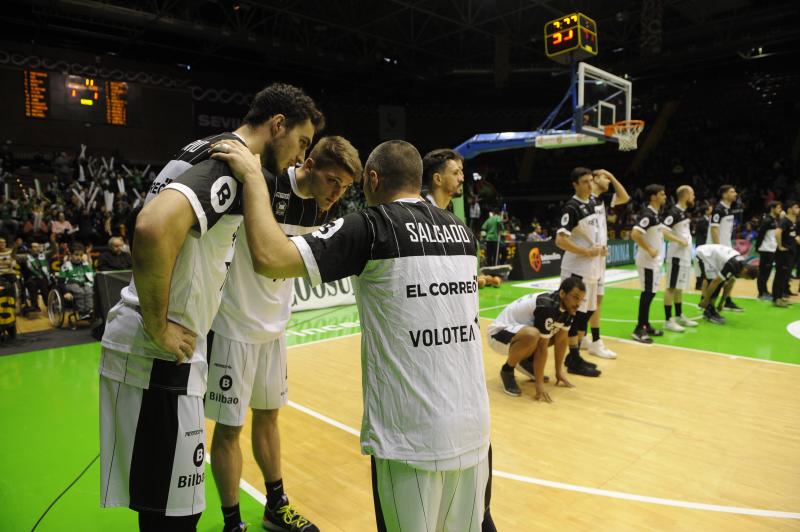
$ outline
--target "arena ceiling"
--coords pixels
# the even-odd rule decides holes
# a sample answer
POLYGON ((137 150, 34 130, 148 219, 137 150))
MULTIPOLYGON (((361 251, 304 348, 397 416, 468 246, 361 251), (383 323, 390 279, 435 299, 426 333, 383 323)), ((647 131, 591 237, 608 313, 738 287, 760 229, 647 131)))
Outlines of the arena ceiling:
POLYGON ((292 73, 321 83, 363 87, 389 91, 404 86, 449 90, 466 87, 487 90, 532 86, 544 76, 562 75, 565 70, 544 55, 543 30, 544 22, 578 10, 598 21, 600 54, 593 64, 636 79, 666 79, 678 75, 711 76, 723 69, 739 69, 761 64, 784 78, 781 87, 798 88, 794 64, 800 49, 799 3, 795 1, 721 0, 577 0, 570 2, 551 0, 147 0, 28 0, 6 2, 1 16, 5 40, 39 44, 122 57, 209 72, 251 72, 255 69, 292 73))

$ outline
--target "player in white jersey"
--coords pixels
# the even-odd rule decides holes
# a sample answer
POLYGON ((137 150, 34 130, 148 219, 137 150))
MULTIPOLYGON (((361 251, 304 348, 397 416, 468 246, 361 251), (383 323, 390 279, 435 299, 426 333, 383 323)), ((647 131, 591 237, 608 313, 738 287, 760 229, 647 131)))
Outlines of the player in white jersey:
POLYGON ((695 197, 693 188, 687 185, 678 186, 676 191, 677 201, 666 213, 663 219, 663 226, 679 241, 670 241, 667 248, 666 263, 667 284, 664 297, 665 319, 665 329, 674 332, 683 332, 686 327, 696 327, 698 323, 683 316, 682 299, 683 291, 689 289, 689 281, 692 264, 692 257, 691 248, 692 238, 690 225, 691 221, 689 210, 694 204, 695 197), (675 317, 671 316, 673 303, 675 308, 675 317))
MULTIPOLYGON (((209 344, 209 381, 205 404, 206 417, 216 422, 211 449, 211 462, 225 517, 238 508, 242 458, 239 437, 248 406, 252 409, 252 431, 253 453, 264 477, 267 493, 263 524, 268 530, 293 530, 313 532, 319 529, 294 509, 285 493, 282 479, 278 412, 288 401, 285 328, 289 319, 294 279, 272 279, 254 273, 244 227, 238 236, 219 310, 213 324, 209 344)), ((330 210, 354 181, 361 180, 362 169, 357 150, 343 137, 334 136, 320 138, 302 166, 290 167, 278 177, 270 176, 268 183, 273 211, 282 230, 288 237, 312 232, 327 221, 330 210)))
POLYGON ((514 369, 522 361, 533 355, 534 374, 541 376, 535 379, 535 401, 553 402, 549 395, 544 389, 543 375, 547 359, 547 350, 550 345, 554 346, 555 367, 557 380, 556 386, 562 383, 566 387, 574 387, 564 375, 562 366, 568 344, 568 331, 579 306, 585 295, 585 286, 582 280, 572 277, 568 277, 562 281, 558 290, 550 293, 529 294, 514 301, 505 308, 489 327, 487 332, 489 344, 493 350, 508 357, 500 372, 505 393, 514 396, 521 396, 521 391, 514 377, 514 369))
MULTIPOLYGON (((604 247, 605 252, 596 258, 597 264, 597 308, 590 318, 591 340, 586 348, 589 354, 603 358, 613 359, 617 357, 616 353, 605 346, 600 335, 600 319, 601 309, 604 293, 604 281, 608 244, 608 233, 606 205, 602 196, 609 191, 610 186, 614 189, 609 206, 612 209, 629 201, 630 197, 622 184, 607 170, 599 169, 593 171, 592 192, 592 197, 595 203, 595 212, 597 216, 598 230, 597 235, 598 243, 604 247)), ((587 343, 584 339, 582 343, 587 343)))
MULTIPOLYGON (((463 183, 464 179, 463 166, 463 157, 456 151, 446 148, 429 151, 423 158, 422 190, 424 199, 442 209, 452 210, 452 199, 463 196, 463 183)), ((490 512, 492 457, 492 449, 490 444, 487 458, 490 477, 487 483, 487 488, 482 526, 482 532, 496 532, 496 527, 490 512)), ((529 374, 533 375, 533 368, 531 363, 529 374)), ((481 276, 479 275, 478 284, 481 288, 481 276)))
POLYGON ((416 149, 404 141, 387 141, 374 149, 365 165, 363 188, 369 208, 329 223, 314 233, 286 240, 269 211, 259 208, 269 197, 265 185, 255 178, 259 161, 248 152, 237 147, 217 156, 233 165, 244 184, 244 217, 271 233, 252 250, 256 271, 275 277, 307 276, 315 284, 352 275, 362 327, 362 377, 364 412, 361 434, 361 452, 372 456, 376 517, 379 530, 455 530, 469 532, 480 530, 488 476, 489 406, 484 375, 477 294, 477 241, 467 227, 450 213, 419 199, 423 163, 416 149))
POLYGON ((723 287, 723 298, 730 295, 737 277, 748 279, 755 279, 758 274, 758 267, 746 263, 746 259, 740 255, 738 251, 730 247, 717 244, 707 244, 697 247, 696 252, 699 267, 704 278, 704 285, 702 297, 699 306, 704 309, 704 318, 713 323, 724 324, 726 321, 714 306, 714 301, 719 287, 723 287))
POLYGON ((298 88, 274 83, 256 95, 242 126, 234 132, 191 142, 157 176, 136 223, 133 251, 133 280, 122 292, 122 300, 109 311, 102 343, 100 368, 101 503, 104 507, 127 506, 138 512, 140 530, 193 530, 205 506, 204 487, 205 424, 202 413, 207 373, 205 339, 218 306, 226 272, 225 261, 242 218, 242 188, 224 162, 207 159, 211 143, 218 140, 261 154, 273 164, 289 164, 301 156, 324 119, 312 100, 298 88))
POLYGON ((661 275, 661 266, 663 262, 663 238, 673 242, 678 240, 669 232, 665 233, 660 212, 666 200, 666 195, 663 185, 651 184, 646 187, 644 195, 648 200, 648 205, 643 208, 637 216, 631 235, 638 246, 635 260, 641 288, 637 325, 632 335, 635 340, 648 344, 653 343, 652 336, 662 336, 663 332, 652 327, 649 320, 649 312, 651 304, 659 287, 661 275))
POLYGON ((582 339, 585 335, 590 317, 597 307, 598 258, 608 251, 599 242, 597 216, 594 202, 591 197, 593 178, 592 172, 589 168, 579 167, 572 170, 570 179, 576 194, 565 202, 555 242, 556 246, 565 251, 561 263, 561 278, 574 277, 581 279, 586 286, 585 298, 578 310, 569 332, 569 353, 566 358, 565 363, 570 373, 593 377, 598 377, 601 373, 594 364, 583 359, 580 355, 579 347, 582 339))
MULTIPOLYGON (((719 192, 720 200, 714 208, 712 212, 707 241, 708 244, 718 244, 733 248, 733 243, 735 224, 734 207, 738 194, 734 186, 726 183, 719 188, 719 192)), ((718 310, 725 310, 739 312, 744 310, 734 303, 729 296, 727 297, 721 301, 718 310)))

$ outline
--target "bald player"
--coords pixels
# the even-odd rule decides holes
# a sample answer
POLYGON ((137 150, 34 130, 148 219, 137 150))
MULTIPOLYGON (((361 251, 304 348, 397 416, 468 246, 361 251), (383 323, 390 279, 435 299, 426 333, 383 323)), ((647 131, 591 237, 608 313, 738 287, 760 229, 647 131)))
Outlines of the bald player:
POLYGON ((691 219, 688 211, 694 204, 695 197, 693 188, 687 185, 682 185, 676 190, 677 202, 664 214, 663 223, 667 231, 675 238, 668 243, 666 258, 667 285, 664 297, 665 319, 665 329, 674 332, 684 332, 686 327, 696 327, 698 323, 683 316, 682 299, 683 291, 688 289, 692 263, 691 245, 692 241, 690 225, 691 219), (675 310, 674 318, 672 314, 673 303, 675 310))

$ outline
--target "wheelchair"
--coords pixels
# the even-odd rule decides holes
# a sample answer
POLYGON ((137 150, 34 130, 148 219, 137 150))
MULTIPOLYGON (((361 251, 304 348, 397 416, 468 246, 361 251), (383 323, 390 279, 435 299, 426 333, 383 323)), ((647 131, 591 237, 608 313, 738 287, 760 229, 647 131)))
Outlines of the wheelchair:
POLYGON ((74 299, 69 300, 64 296, 68 291, 66 287, 66 283, 62 280, 54 277, 47 297, 47 312, 50 323, 54 328, 60 328, 64 326, 65 322, 69 328, 73 330, 77 328, 77 322, 83 320, 87 320, 91 321, 94 311, 88 315, 80 316, 74 299))

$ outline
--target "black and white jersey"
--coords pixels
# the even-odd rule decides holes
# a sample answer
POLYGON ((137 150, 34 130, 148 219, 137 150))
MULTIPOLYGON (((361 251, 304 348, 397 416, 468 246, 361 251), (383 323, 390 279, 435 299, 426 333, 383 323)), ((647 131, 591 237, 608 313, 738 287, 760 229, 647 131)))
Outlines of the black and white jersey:
POLYGON ((192 395, 203 395, 205 388, 207 370, 204 339, 210 328, 220 302, 221 291, 227 272, 226 261, 242 219, 241 188, 227 164, 209 158, 208 148, 211 143, 225 139, 242 142, 237 135, 226 133, 193 142, 182 149, 157 176, 146 198, 146 204, 164 190, 176 190, 185 196, 194 212, 197 222, 186 238, 176 258, 169 290, 168 319, 185 327, 197 335, 196 347, 189 364, 176 365, 173 355, 164 352, 154 344, 144 330, 136 284, 136 271, 130 284, 121 291, 121 301, 109 311, 102 344, 106 349, 101 360, 101 373, 107 377, 143 388, 157 387, 192 395))
POLYGON ((667 245, 667 259, 678 258, 682 263, 691 264, 691 246, 692 238, 690 225, 691 219, 686 210, 675 204, 664 214, 662 222, 666 230, 669 230, 674 235, 686 241, 688 245, 684 246, 676 242, 669 241, 667 245))
MULTIPOLYGON (((572 196, 565 204, 557 233, 568 235, 575 244, 588 249, 599 243, 597 214, 595 201, 591 198, 585 202, 576 196, 572 196)), ((599 273, 595 257, 582 256, 569 251, 565 251, 561 263, 562 272, 579 275, 585 280, 591 281, 596 280, 599 273)))
POLYGON ((549 338, 562 329, 569 329, 574 318, 562 307, 558 291, 547 293, 529 294, 516 300, 504 308, 487 330, 490 337, 508 328, 517 325, 531 326, 537 329, 543 338, 549 338))
POLYGON ((417 198, 409 198, 368 208, 328 223, 313 233, 291 239, 300 252, 312 285, 352 276, 362 327, 362 378, 364 411, 361 432, 362 453, 385 459, 423 461, 446 460, 467 455, 487 446, 489 435, 489 406, 484 375, 477 292, 477 243, 471 231, 452 214, 417 198))
POLYGON ((633 227, 633 231, 638 231, 644 234, 645 242, 651 247, 658 250, 658 255, 654 258, 646 251, 642 247, 638 247, 635 261, 637 265, 651 269, 655 269, 659 268, 664 259, 663 252, 664 245, 662 232, 664 228, 660 215, 652 206, 648 205, 638 213, 633 227))
POLYGON ((732 207, 723 201, 719 201, 712 212, 706 243, 713 244, 714 242, 711 236, 711 228, 716 227, 719 229, 719 244, 732 247, 732 242, 734 222, 734 213, 732 207))
POLYGON ((745 260, 736 250, 730 247, 719 244, 706 244, 696 248, 696 255, 698 259, 703 265, 702 269, 708 271, 713 272, 715 276, 726 280, 737 275, 745 265, 745 260))
POLYGON ((762 219, 758 229, 757 244, 757 250, 760 252, 767 252, 772 253, 776 252, 777 248, 776 231, 778 227, 778 220, 768 212, 762 219))
MULTIPOLYGON (((293 295, 293 279, 272 279, 257 274, 252 265, 252 258, 246 238, 246 228, 242 225, 237 238, 227 280, 222 293, 222 301, 211 329, 227 338, 246 343, 268 343, 282 334, 291 314, 290 308, 293 295)), ((304 235, 327 222, 328 212, 320 210, 315 200, 300 193, 296 179, 296 168, 292 167, 278 177, 269 174, 267 180, 274 216, 286 236, 304 235)))
POLYGON ((788 217, 783 216, 778 224, 778 228, 781 229, 781 246, 792 252, 796 250, 798 245, 796 239, 798 233, 797 224, 791 221, 788 217))

